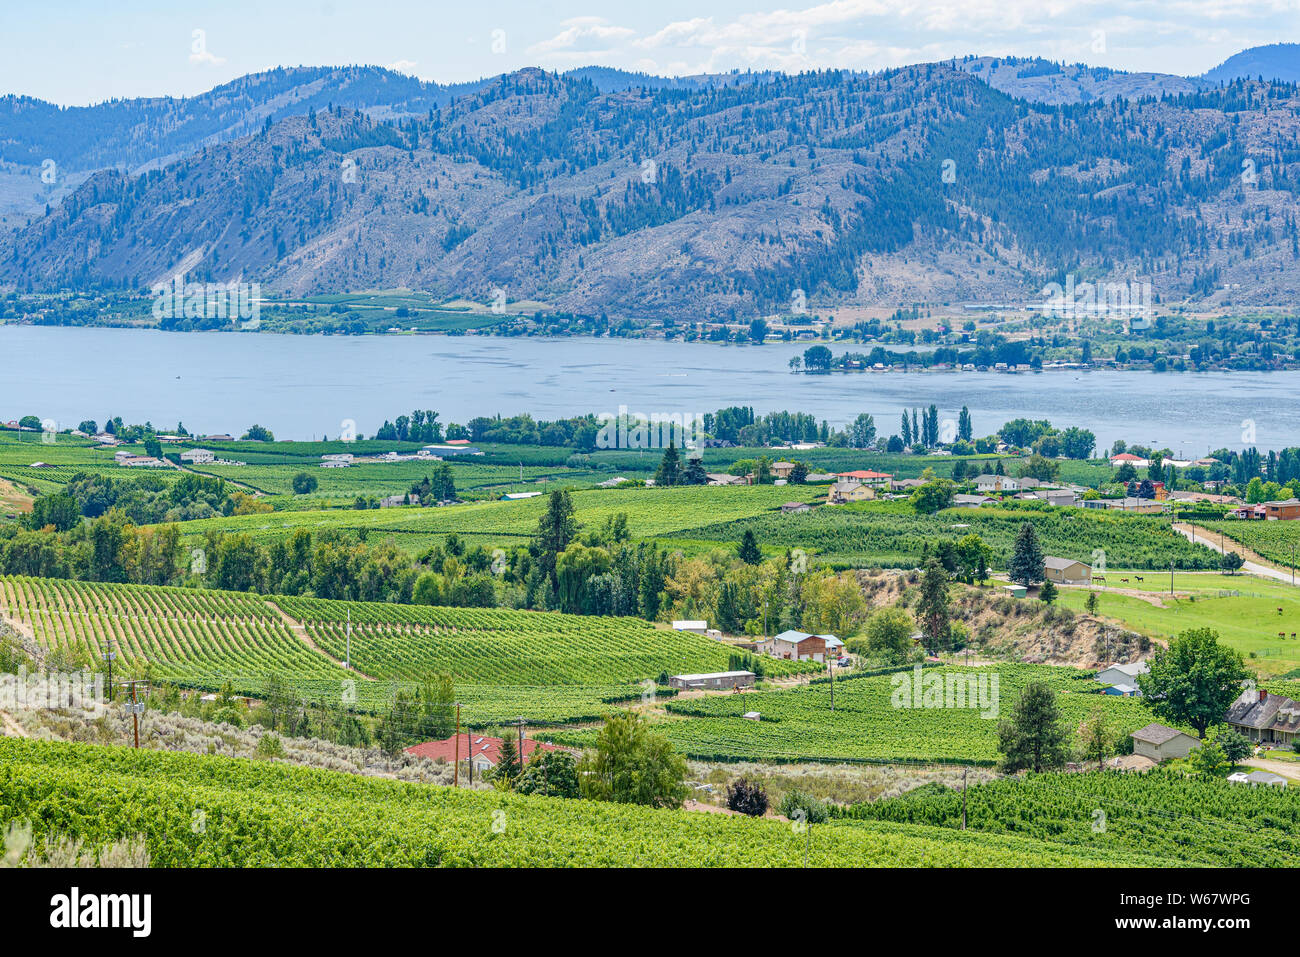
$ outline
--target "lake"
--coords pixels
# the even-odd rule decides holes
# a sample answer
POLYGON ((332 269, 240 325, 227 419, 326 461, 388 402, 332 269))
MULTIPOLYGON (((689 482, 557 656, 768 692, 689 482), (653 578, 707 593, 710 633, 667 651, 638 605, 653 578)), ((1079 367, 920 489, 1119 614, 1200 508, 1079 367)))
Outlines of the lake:
POLYGON ((751 405, 758 411, 807 411, 840 427, 862 412, 872 413, 881 434, 897 433, 902 409, 937 404, 941 419, 955 419, 963 404, 971 409, 976 435, 990 434, 1010 418, 1025 417, 1092 429, 1104 450, 1116 439, 1165 446, 1190 459, 1218 447, 1280 448, 1300 444, 1300 372, 1161 373, 1056 371, 1034 374, 937 372, 792 375, 787 362, 810 343, 753 346, 615 339, 412 336, 302 336, 223 332, 177 333, 132 329, 0 326, 0 419, 30 414, 53 419, 63 428, 112 416, 172 429, 179 419, 192 433, 240 433, 256 421, 282 438, 338 437, 344 420, 353 420, 360 433, 373 434, 383 421, 417 408, 437 410, 443 422, 463 422, 476 415, 530 413, 542 419, 592 412, 701 413, 732 405, 751 405), (1244 435, 1246 419, 1254 424, 1254 439, 1244 435))

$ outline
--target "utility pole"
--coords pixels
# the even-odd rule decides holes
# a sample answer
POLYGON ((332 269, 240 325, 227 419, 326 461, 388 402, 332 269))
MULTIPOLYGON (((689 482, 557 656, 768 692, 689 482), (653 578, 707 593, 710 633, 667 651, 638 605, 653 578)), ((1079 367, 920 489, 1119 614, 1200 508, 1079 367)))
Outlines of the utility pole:
POLYGON ((460 725, 460 712, 461 704, 455 702, 456 714, 456 725, 454 739, 455 756, 454 757, 454 781, 453 786, 458 788, 459 770, 459 747, 460 725))
POLYGON ((967 824, 967 797, 966 792, 968 768, 963 765, 962 801, 962 830, 965 831, 967 824))
POLYGON ((144 702, 138 700, 137 687, 142 684, 148 684, 148 682, 140 679, 124 682, 123 687, 130 687, 131 700, 127 707, 133 716, 134 734, 134 747, 139 750, 139 728, 138 717, 144 706, 144 702))

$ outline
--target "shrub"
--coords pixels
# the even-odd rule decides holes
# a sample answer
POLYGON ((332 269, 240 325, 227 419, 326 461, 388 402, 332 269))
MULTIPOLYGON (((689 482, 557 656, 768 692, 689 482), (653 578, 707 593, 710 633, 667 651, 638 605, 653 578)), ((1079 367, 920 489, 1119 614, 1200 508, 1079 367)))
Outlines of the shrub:
POLYGON ((765 788, 759 783, 750 781, 746 778, 742 777, 727 787, 726 795, 728 808, 750 816, 762 816, 768 808, 768 799, 765 788))

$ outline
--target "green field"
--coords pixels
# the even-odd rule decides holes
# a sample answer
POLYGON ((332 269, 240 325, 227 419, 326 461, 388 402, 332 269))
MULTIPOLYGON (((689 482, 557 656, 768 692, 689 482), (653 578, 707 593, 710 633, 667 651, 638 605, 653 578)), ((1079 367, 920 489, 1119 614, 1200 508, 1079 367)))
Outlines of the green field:
POLYGON ((1155 770, 1146 774, 1046 774, 1004 779, 972 786, 964 797, 957 791, 930 785, 896 798, 854 806, 846 812, 846 818, 960 828, 964 806, 968 828, 979 832, 1032 837, 1089 849, 1140 850, 1197 866, 1290 868, 1300 865, 1300 795, 1295 788, 1246 787, 1218 779, 1194 779, 1170 770, 1155 770))
POLYGON ((733 866, 801 866, 806 856, 809 866, 1165 866, 1177 861, 1137 851, 1064 845, 1052 841, 878 822, 835 823, 798 834, 784 822, 576 800, 524 796, 391 781, 267 762, 149 750, 0 738, 0 823, 31 821, 37 841, 54 832, 80 839, 93 848, 140 834, 154 866, 733 866), (192 826, 201 811, 204 827, 192 826))
MULTIPOLYGON (((115 673, 216 690, 227 680, 241 693, 259 695, 269 674, 279 675, 311 702, 353 705, 364 712, 384 709, 395 691, 436 672, 453 676, 467 726, 488 727, 519 716, 540 724, 595 720, 648 692, 642 683, 669 674, 726 670, 730 649, 710 638, 667 630, 638 619, 492 609, 470 609, 320 600, 189 589, 0 577, 0 610, 46 649, 60 652, 66 665, 100 667, 105 651, 116 652, 115 673), (351 614, 351 672, 339 665, 348 655, 347 620, 351 614)), ((821 670, 819 664, 771 661, 770 675, 821 670)))
POLYGON ((1104 551, 1107 566, 1135 568, 1168 568, 1171 558, 1181 567, 1218 567, 1218 555, 1208 548, 1191 543, 1170 529, 1169 521, 1152 516, 1126 515, 1084 509, 993 507, 950 509, 931 515, 917 514, 907 502, 864 502, 816 509, 808 514, 783 515, 778 512, 731 520, 713 515, 714 522, 675 533, 675 539, 738 543, 745 531, 752 530, 763 545, 782 547, 803 546, 832 564, 855 567, 916 567, 927 544, 932 553, 937 541, 977 534, 994 550, 994 568, 1004 567, 1019 529, 1027 521, 1035 527, 1044 554, 1096 563, 1096 550, 1104 551))
MULTIPOLYGON (((1168 640, 1188 629, 1207 627, 1216 630, 1225 643, 1241 652, 1249 664, 1265 676, 1281 674, 1300 666, 1300 590, 1282 582, 1245 575, 1175 573, 1174 580, 1177 597, 1169 596, 1169 573, 1111 571, 1107 575, 1109 587, 1143 589, 1144 597, 1118 594, 1098 589, 1100 616, 1118 621, 1126 627, 1150 637, 1168 640), (1141 574, 1145 581, 1138 583, 1134 574, 1141 574)), ((1059 602, 1067 607, 1082 611, 1087 595, 1086 588, 1062 588, 1059 602)))
MULTIPOLYGON (((330 528, 352 533, 362 530, 371 535, 392 535, 399 547, 416 553, 452 534, 489 548, 526 544, 547 504, 545 495, 525 500, 477 503, 441 508, 410 507, 380 510, 289 511, 186 522, 181 529, 184 536, 199 536, 210 530, 231 533, 247 532, 261 543, 286 537, 299 527, 311 530, 330 528)), ((734 486, 730 487, 696 487, 578 490, 572 495, 579 522, 589 528, 599 527, 608 518, 626 512, 631 533, 636 538, 672 536, 699 520, 701 513, 727 520, 777 511, 781 503, 792 500, 810 501, 824 491, 817 487, 734 486)))
POLYGON ((1204 523, 1204 528, 1214 532, 1220 532, 1283 568, 1292 568, 1300 559, 1300 521, 1225 520, 1204 523))
MULTIPOLYGON (((825 679, 796 688, 669 701, 661 728, 680 751, 700 760, 740 761, 917 762, 992 764, 997 760, 997 719, 1008 715, 1023 686, 1031 680, 1045 681, 1061 693, 1062 710, 1073 727, 1082 722, 1095 707, 1102 707, 1125 733, 1152 722, 1152 714, 1137 700, 1103 695, 1091 672, 1061 667, 1015 664, 992 664, 977 668, 947 667, 924 670, 924 676, 988 678, 997 675, 997 713, 985 718, 987 710, 953 707, 895 708, 892 698, 896 684, 894 675, 882 674, 836 680, 831 710, 831 685, 825 679), (747 712, 759 712, 759 721, 743 718, 747 712)), ((563 732, 556 739, 578 744, 590 742, 591 731, 563 732)), ((900 671, 898 681, 914 679, 912 671, 900 671)))

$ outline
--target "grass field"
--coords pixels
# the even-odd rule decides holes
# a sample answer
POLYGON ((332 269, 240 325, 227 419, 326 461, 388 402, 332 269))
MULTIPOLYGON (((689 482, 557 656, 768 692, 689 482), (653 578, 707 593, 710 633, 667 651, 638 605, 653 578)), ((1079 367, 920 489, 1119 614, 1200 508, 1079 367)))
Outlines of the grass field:
MULTIPOLYGON (((1169 573, 1109 571, 1107 585, 1125 589, 1142 589, 1140 595, 1117 594, 1097 588, 1100 602, 1098 613, 1144 635, 1167 640, 1188 629, 1206 627, 1216 630, 1224 642, 1243 653, 1249 664, 1265 676, 1282 674, 1300 666, 1300 589, 1273 580, 1241 575, 1176 573, 1173 580, 1177 598, 1169 595, 1169 573), (1145 581, 1139 584, 1134 575, 1141 574, 1145 581), (1131 579, 1127 585, 1121 583, 1122 577, 1131 579)), ((1086 588, 1062 588, 1059 603, 1076 610, 1083 610, 1087 595, 1086 588)))

